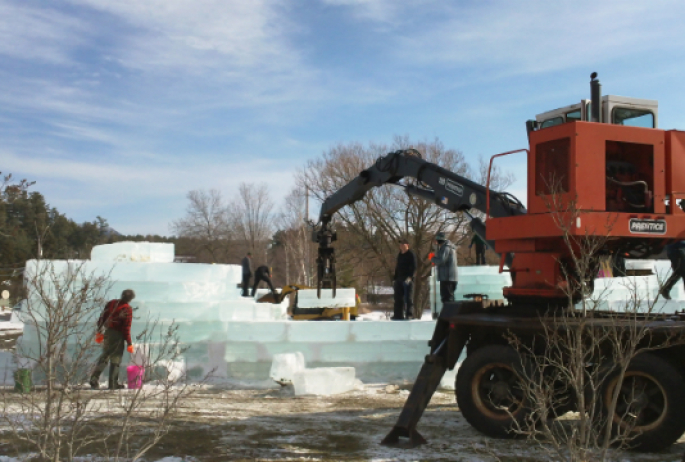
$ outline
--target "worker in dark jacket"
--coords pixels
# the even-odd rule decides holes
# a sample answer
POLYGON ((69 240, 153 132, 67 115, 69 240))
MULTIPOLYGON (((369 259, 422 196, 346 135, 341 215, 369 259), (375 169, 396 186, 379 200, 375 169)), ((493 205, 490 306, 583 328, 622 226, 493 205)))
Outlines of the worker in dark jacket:
POLYGON ((486 246, 485 242, 478 234, 474 233, 473 237, 469 246, 469 250, 475 244, 476 260, 476 265, 485 265, 485 256, 486 246))
POLYGON ((400 251, 398 255, 393 279, 394 299, 394 316, 390 319, 395 320, 413 319, 413 284, 417 266, 415 254, 409 248, 409 242, 405 239, 399 240, 399 247, 400 251))
POLYGON ((119 369, 124 351, 124 344, 128 345, 127 349, 130 354, 134 351, 131 339, 132 309, 129 304, 135 297, 134 290, 128 289, 123 291, 119 300, 115 299, 107 303, 97 323, 97 330, 98 334, 104 333, 104 341, 103 350, 92 374, 89 383, 93 389, 99 389, 99 378, 109 362, 109 375, 108 388, 112 390, 126 388, 118 383, 119 369))
POLYGON ((253 287, 252 286, 251 296, 254 297, 259 284, 262 281, 266 282, 271 291, 272 295, 274 296, 274 300, 278 300, 278 296, 275 290, 271 281, 271 275, 269 267, 264 265, 258 267, 255 271, 255 279, 253 287))
POLYGON ((437 277, 440 284, 440 295, 442 303, 454 301, 454 293, 457 287, 458 281, 457 258, 456 249, 452 243, 447 240, 443 232, 438 232, 435 238, 438 247, 436 255, 430 255, 430 260, 437 268, 437 277))
POLYGON ((666 246, 666 252, 669 259, 671 261, 672 273, 659 292, 662 297, 668 300, 671 300, 670 291, 681 278, 685 283, 685 241, 680 241, 666 246))
POLYGON ((251 261, 252 255, 249 251, 246 256, 242 260, 241 265, 242 263, 242 281, 241 285, 242 289, 242 297, 248 297, 248 291, 252 274, 251 265, 251 261))

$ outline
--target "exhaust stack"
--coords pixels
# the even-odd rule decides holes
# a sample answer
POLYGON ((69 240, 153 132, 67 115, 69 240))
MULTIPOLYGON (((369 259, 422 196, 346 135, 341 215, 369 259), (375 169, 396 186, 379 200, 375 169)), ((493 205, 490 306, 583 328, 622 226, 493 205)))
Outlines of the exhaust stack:
POLYGON ((601 85, 597 77, 597 73, 593 72, 591 75, 591 122, 601 122, 601 85))

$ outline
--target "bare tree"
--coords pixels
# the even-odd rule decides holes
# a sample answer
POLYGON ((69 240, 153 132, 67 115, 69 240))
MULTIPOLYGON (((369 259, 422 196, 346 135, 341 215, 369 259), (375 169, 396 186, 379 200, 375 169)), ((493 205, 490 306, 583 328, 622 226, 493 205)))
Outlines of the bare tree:
MULTIPOLYGON (((490 173, 490 188, 497 191, 504 191, 515 181, 515 177, 512 172, 503 170, 499 165, 493 163, 490 173)), ((475 181, 480 184, 485 185, 487 184, 488 174, 488 170, 490 166, 489 162, 485 160, 482 156, 479 156, 477 174, 475 181)))
POLYGON ((186 216, 171 223, 171 230, 178 236, 189 240, 194 251, 200 255, 198 261, 207 260, 213 263, 228 263, 232 231, 229 221, 229 214, 227 206, 224 202, 220 191, 213 189, 208 191, 200 190, 190 191, 187 195, 189 203, 186 210, 186 216))
POLYGON ((273 230, 274 217, 272 213, 273 207, 268 188, 266 184, 254 185, 256 184, 240 183, 238 197, 230 205, 230 211, 231 221, 235 227, 236 238, 244 243, 249 251, 256 255, 266 254, 267 244, 270 240, 273 230))
POLYGON ((281 232, 279 233, 284 248, 286 265, 286 281, 304 284, 310 284, 310 269, 308 263, 309 249, 311 238, 306 222, 305 212, 306 204, 305 190, 295 186, 284 199, 282 209, 276 220, 281 232))

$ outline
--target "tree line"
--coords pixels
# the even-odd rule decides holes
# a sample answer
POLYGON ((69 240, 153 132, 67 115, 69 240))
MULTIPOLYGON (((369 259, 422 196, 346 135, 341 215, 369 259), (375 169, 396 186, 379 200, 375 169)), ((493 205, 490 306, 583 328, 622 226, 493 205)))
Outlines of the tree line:
POLYGON ((0 187, 0 289, 10 291, 11 300, 16 300, 22 297, 22 275, 27 259, 89 259, 92 246, 124 240, 147 240, 159 242, 174 240, 161 236, 128 236, 122 235, 111 229, 106 219, 98 216, 94 220, 78 223, 67 217, 49 204, 41 193, 35 190, 34 183, 26 180, 16 180, 10 175, 3 175, 0 187))

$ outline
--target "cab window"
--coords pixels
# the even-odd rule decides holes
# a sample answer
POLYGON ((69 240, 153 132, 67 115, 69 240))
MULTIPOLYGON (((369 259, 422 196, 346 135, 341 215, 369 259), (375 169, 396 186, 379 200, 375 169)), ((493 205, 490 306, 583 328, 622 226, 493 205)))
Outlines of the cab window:
POLYGON ((654 114, 650 111, 642 109, 625 108, 621 107, 615 107, 612 112, 612 122, 615 124, 635 127, 654 128, 654 114))
POLYGON ((563 118, 561 116, 557 117, 556 117, 543 121, 541 128, 546 128, 562 124, 564 122, 563 118))
POLYGON ((581 119, 581 110, 579 109, 574 111, 573 111, 566 114, 566 120, 567 122, 580 121, 581 119))

